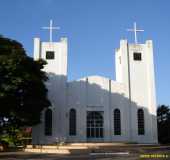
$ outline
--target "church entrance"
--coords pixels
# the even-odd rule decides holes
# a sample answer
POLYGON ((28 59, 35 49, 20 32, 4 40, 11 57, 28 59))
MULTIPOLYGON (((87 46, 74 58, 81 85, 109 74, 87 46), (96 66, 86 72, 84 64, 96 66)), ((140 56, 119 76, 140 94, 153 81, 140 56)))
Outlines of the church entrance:
POLYGON ((103 118, 103 112, 99 111, 87 111, 87 140, 90 141, 102 140, 103 138, 103 129, 104 131, 103 126, 104 121, 103 118))

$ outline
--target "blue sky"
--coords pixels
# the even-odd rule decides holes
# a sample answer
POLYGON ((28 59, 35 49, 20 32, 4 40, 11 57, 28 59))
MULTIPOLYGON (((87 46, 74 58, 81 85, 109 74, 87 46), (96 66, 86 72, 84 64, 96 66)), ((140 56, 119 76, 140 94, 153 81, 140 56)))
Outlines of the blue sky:
POLYGON ((29 55, 32 56, 33 50, 33 37, 40 37, 42 41, 47 41, 49 38, 49 33, 41 29, 42 26, 47 26, 50 19, 53 19, 55 25, 59 25, 61 29, 53 34, 53 39, 57 40, 62 36, 68 37, 69 46, 68 59, 68 76, 69 80, 77 79, 78 78, 89 75, 100 75, 115 79, 114 54, 114 50, 119 47, 119 43, 120 39, 128 39, 129 42, 133 42, 134 36, 133 34, 126 31, 127 28, 131 28, 135 20, 139 28, 146 31, 143 33, 139 33, 139 42, 143 43, 148 39, 152 39, 154 44, 154 54, 156 79, 157 101, 158 104, 165 104, 170 105, 170 26, 170 9, 169 11, 170 1, 154 0, 76 0, 1 0, 0 7, 0 34, 1 34, 7 37, 15 39, 21 42, 29 55))

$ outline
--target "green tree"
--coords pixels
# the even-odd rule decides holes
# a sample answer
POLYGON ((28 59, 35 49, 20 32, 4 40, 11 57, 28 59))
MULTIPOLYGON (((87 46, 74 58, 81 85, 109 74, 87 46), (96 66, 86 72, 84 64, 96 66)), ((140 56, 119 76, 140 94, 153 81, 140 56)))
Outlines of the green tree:
POLYGON ((158 105, 157 113, 158 129, 158 139, 160 143, 170 143, 170 110, 169 106, 163 105, 159 106, 158 105))
POLYGON ((11 132, 16 128, 27 125, 34 125, 40 122, 40 114, 43 109, 51 105, 47 97, 47 90, 44 83, 48 79, 45 74, 42 70, 46 62, 43 60, 34 61, 31 57, 27 56, 25 51, 22 45, 18 42, 1 36, 0 39, 0 132, 11 132))

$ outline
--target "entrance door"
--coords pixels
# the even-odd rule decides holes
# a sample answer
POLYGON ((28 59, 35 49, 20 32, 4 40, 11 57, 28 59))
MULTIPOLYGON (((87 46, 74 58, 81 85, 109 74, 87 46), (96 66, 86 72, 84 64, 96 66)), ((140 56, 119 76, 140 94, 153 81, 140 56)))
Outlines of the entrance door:
POLYGON ((103 112, 99 111, 88 111, 87 114, 87 139, 90 140, 101 140, 103 137, 103 112))

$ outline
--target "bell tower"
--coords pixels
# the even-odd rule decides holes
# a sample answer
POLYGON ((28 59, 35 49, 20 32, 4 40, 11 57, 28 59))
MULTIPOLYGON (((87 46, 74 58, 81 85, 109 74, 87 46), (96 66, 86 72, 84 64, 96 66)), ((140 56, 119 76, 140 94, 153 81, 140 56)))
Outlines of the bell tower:
POLYGON ((41 43, 40 38, 34 38, 34 59, 36 60, 41 58, 47 61, 47 64, 44 69, 47 73, 51 73, 51 74, 67 76, 67 38, 61 38, 59 42, 42 42, 41 43))
MULTIPOLYGON (((50 137, 46 137, 43 133, 44 133, 44 123, 40 124, 40 129, 42 133, 40 136, 43 141, 43 142, 40 143, 48 143, 56 141, 57 140, 53 138, 58 138, 58 141, 64 137, 65 137, 65 128, 63 127, 65 122, 65 111, 64 111, 66 104, 66 96, 67 76, 67 38, 61 38, 58 42, 54 42, 52 39, 52 32, 54 29, 58 29, 57 27, 53 27, 52 24, 52 19, 50 22, 50 26, 48 27, 43 27, 43 29, 49 29, 50 31, 50 35, 49 42, 43 42, 38 38, 34 38, 34 58, 35 60, 42 59, 46 60, 47 62, 43 70, 45 71, 48 77, 48 79, 45 84, 48 90, 48 97, 51 103, 52 115, 53 115, 52 122, 52 134, 50 137), (63 125, 62 127, 61 123, 62 121, 63 125)), ((43 115, 41 119, 44 119, 43 115)))
POLYGON ((53 42, 52 33, 53 30, 59 29, 59 27, 53 27, 53 22, 54 21, 50 20, 50 26, 48 27, 44 27, 41 29, 48 29, 50 34, 49 35, 49 42, 41 42, 39 38, 34 38, 34 57, 35 61, 37 59, 43 58, 42 59, 46 60, 48 64, 45 67, 45 71, 48 73, 59 75, 67 76, 67 38, 61 38, 59 42, 53 42))
POLYGON ((154 67, 153 48, 153 44, 151 40, 147 40, 144 44, 138 44, 137 39, 136 31, 144 31, 142 30, 136 30, 136 23, 134 28, 135 36, 135 43, 130 44, 125 40, 120 40, 120 48, 116 50, 115 61, 116 59, 116 80, 119 82, 124 84, 124 94, 127 99, 129 99, 130 104, 129 105, 129 133, 131 141, 140 141, 153 142, 157 143, 157 131, 156 108, 156 101, 155 82, 154 67), (144 113, 144 129, 145 131, 143 135, 138 135, 138 120, 137 113, 138 109, 143 109, 144 113))

